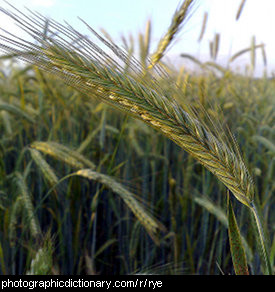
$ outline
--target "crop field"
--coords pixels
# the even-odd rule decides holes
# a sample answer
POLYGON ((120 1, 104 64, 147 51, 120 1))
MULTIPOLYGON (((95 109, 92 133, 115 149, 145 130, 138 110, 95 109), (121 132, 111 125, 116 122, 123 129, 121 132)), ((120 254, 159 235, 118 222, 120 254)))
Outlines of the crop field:
MULTIPOLYGON (((104 35, 100 36, 88 27, 96 43, 72 28, 47 19, 28 10, 25 16, 11 7, 0 10, 18 22, 20 27, 34 38, 32 43, 0 32, 0 48, 5 54, 1 56, 0 79, 0 274, 101 275, 150 274, 197 275, 274 274, 275 238, 275 79, 265 76, 253 78, 255 51, 262 51, 264 57, 264 47, 253 42, 249 48, 232 56, 234 60, 244 54, 250 55, 247 74, 241 75, 215 62, 219 39, 218 35, 213 42, 209 62, 202 62, 189 54, 180 56, 200 68, 200 73, 192 73, 184 67, 172 68, 165 63, 166 49, 173 43, 181 26, 185 24, 195 1, 186 0, 171 17, 171 24, 155 52, 150 48, 152 23, 148 21, 146 29, 139 37, 139 42, 124 38, 124 49, 120 48, 104 35), (18 58, 25 63, 18 66, 18 58)), ((240 1, 240 10, 236 11, 237 17, 241 16, 244 1, 240 1)))

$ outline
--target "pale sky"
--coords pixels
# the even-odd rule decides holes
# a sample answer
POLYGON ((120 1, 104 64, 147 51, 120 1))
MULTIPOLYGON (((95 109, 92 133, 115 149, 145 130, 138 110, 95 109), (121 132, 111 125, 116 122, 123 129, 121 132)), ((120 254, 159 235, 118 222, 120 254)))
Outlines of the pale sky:
MULTIPOLYGON (((178 37, 177 41, 166 55, 172 62, 175 60, 183 62, 187 62, 178 57, 181 53, 187 53, 205 61, 210 60, 209 42, 213 40, 216 33, 220 33, 221 37, 217 62, 225 64, 229 57, 241 50, 250 46, 252 36, 256 37, 256 44, 264 43, 268 62, 268 72, 275 72, 275 39, 273 35, 275 24, 275 0, 247 0, 240 18, 237 22, 236 16, 241 0, 198 0, 194 14, 178 37), (203 40, 198 43, 204 12, 208 12, 208 22, 203 40)), ((171 21, 172 15, 181 2, 180 0, 64 0, 8 0, 11 4, 21 9, 23 5, 44 15, 59 21, 65 20, 80 31, 85 30, 85 26, 77 19, 78 15, 96 30, 103 28, 111 35, 118 45, 122 45, 121 36, 129 37, 129 33, 133 35, 138 44, 138 33, 144 32, 147 20, 151 19, 153 26, 153 40, 151 52, 156 48, 157 42, 166 31, 171 21)), ((249 54, 238 59, 231 65, 241 68, 250 63, 249 54)), ((257 50, 257 59, 256 65, 257 75, 261 75, 263 68, 262 55, 261 50, 257 50)), ((0 26, 6 30, 11 29, 11 24, 1 14, 0 21, 0 26)), ((8 7, 4 1, 0 0, 0 6, 8 7)))

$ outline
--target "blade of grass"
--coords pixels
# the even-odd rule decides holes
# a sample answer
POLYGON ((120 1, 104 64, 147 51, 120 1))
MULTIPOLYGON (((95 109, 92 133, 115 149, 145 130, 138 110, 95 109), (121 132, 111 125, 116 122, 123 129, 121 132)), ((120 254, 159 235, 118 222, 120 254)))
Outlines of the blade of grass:
POLYGON ((240 233, 231 202, 228 192, 227 202, 228 222, 228 228, 230 247, 234 268, 236 275, 247 275, 249 274, 247 264, 246 257, 243 246, 240 233))
POLYGON ((257 230, 259 234, 260 241, 260 245, 265 262, 267 271, 267 274, 272 275, 273 275, 273 270, 271 265, 270 258, 267 247, 267 242, 264 231, 263 227, 259 214, 258 210, 255 204, 254 203, 251 205, 251 209, 255 219, 257 226, 257 230))

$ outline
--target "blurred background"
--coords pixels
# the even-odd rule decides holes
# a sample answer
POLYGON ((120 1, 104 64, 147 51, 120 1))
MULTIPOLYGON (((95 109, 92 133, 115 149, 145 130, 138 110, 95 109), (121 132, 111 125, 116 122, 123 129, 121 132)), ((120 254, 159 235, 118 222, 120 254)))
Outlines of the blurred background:
MULTIPOLYGON (((266 57, 269 63, 264 66, 261 50, 257 50, 257 55, 254 75, 260 77, 264 70, 271 76, 275 66, 275 40, 272 36, 272 29, 275 25, 275 19, 273 14, 275 7, 275 2, 267 0, 258 1, 254 0, 246 1, 240 18, 236 22, 236 16, 242 0, 200 0, 196 5, 195 13, 190 19, 187 25, 177 38, 177 42, 171 48, 168 55, 170 63, 178 65, 184 63, 192 69, 198 69, 178 56, 182 53, 191 54, 202 61, 209 60, 209 43, 215 39, 215 34, 219 34, 220 39, 218 54, 216 60, 220 65, 227 65, 229 58, 238 52, 249 47, 253 37, 256 45, 264 44, 266 57), (205 13, 207 13, 207 20, 205 33, 202 40, 198 41, 200 34, 205 13)), ((121 36, 128 38, 130 34, 138 39, 138 34, 144 31, 147 21, 151 19, 153 26, 151 51, 155 50, 158 41, 165 32, 171 21, 171 17, 181 1, 175 0, 168 1, 162 0, 141 0, 137 1, 121 0, 109 0, 102 1, 90 0, 11 0, 8 2, 21 9, 25 6, 61 22, 65 20, 78 30, 85 31, 85 26, 80 22, 79 17, 86 21, 90 26, 97 30, 103 28, 112 38, 116 43, 121 44, 121 36)), ((245 66, 249 60, 249 54, 244 54, 230 65, 239 72, 243 72, 245 66)), ((0 22, 7 28, 7 19, 1 18, 0 22)))

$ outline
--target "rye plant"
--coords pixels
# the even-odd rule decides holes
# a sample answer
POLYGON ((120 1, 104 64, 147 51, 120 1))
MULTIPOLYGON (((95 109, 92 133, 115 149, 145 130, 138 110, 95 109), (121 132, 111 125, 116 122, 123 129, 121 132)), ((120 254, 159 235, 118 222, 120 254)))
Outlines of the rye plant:
MULTIPOLYGON (((223 122, 209 115, 205 107, 197 101, 195 105, 186 97, 183 89, 169 75, 161 62, 166 50, 193 11, 192 9, 196 1, 189 0, 183 2, 173 17, 171 24, 151 58, 147 58, 150 34, 149 23, 147 30, 147 36, 143 42, 144 62, 140 62, 134 57, 111 41, 100 35, 83 20, 80 20, 96 38, 95 42, 68 24, 64 25, 54 20, 46 18, 38 13, 30 11, 26 15, 11 5, 11 10, 2 8, 1 11, 15 21, 19 28, 28 34, 33 40, 27 40, 3 30, 0 36, 0 48, 9 55, 34 65, 58 78, 90 98, 96 98, 144 122, 167 137, 179 146, 217 177, 240 203, 248 207, 254 217, 259 235, 261 249, 266 266, 267 273, 272 274, 272 269, 269 257, 267 244, 263 228, 255 201, 255 190, 254 183, 247 168, 236 140, 230 130, 224 127, 223 122)), ((117 193, 136 216, 154 240, 157 230, 165 230, 162 224, 150 217, 130 192, 126 190, 109 176, 96 173, 94 164, 77 152, 73 152, 54 142, 35 142, 30 145, 30 152, 35 162, 40 166, 51 186, 57 184, 57 179, 54 173, 39 154, 41 152, 63 161, 78 170, 71 176, 79 176, 98 181, 106 187, 117 193)), ((228 223, 230 244, 236 274, 247 274, 248 272, 242 241, 231 203, 228 197, 228 223)), ((29 216, 33 212, 22 177, 17 177, 22 190, 23 199, 26 203, 29 219, 33 232, 39 232, 36 218, 29 216)), ((217 57, 219 38, 218 34, 213 45, 212 52, 213 60, 217 57)), ((35 265, 36 259, 32 263, 32 269, 35 265)))

